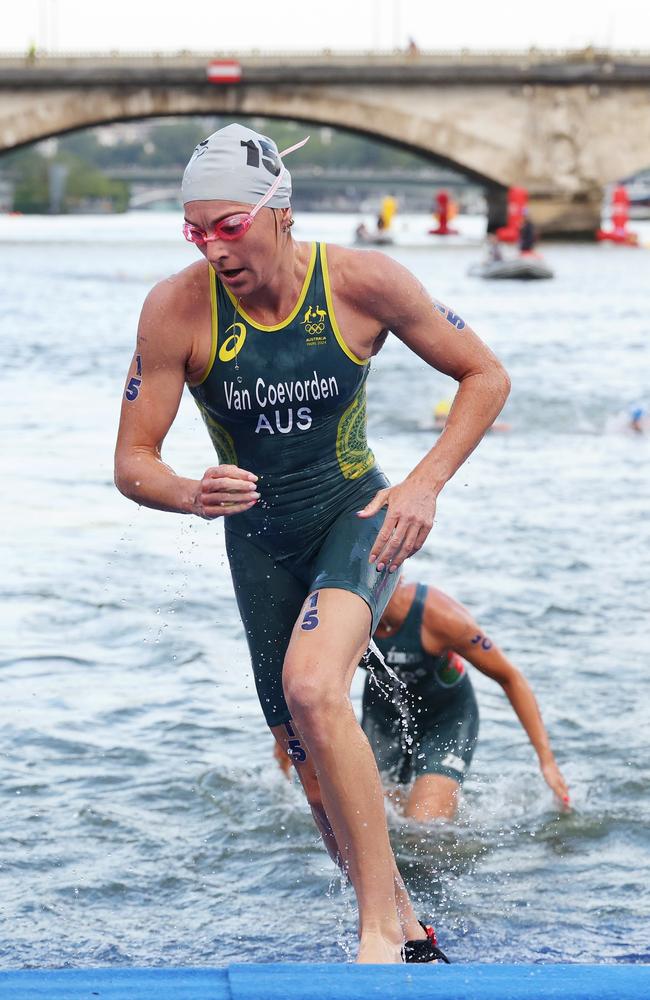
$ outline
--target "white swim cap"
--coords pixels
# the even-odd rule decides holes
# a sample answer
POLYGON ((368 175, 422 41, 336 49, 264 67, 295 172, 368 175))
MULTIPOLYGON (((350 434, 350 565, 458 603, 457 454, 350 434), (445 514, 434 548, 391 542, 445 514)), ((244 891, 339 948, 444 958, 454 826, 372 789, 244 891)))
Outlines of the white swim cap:
POLYGON ((271 208, 289 208, 292 188, 290 173, 283 166, 281 155, 272 139, 238 123, 233 123, 215 132, 197 145, 184 173, 182 183, 182 203, 198 200, 219 200, 255 204, 263 197, 282 171, 283 175, 277 188, 266 204, 271 208))

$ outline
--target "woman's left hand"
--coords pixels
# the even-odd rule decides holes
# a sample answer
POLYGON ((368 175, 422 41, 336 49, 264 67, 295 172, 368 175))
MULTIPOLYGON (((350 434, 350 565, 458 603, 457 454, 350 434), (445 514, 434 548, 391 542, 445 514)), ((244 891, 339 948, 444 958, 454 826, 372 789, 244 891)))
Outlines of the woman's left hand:
POLYGON ((421 548, 433 525, 436 506, 436 492, 432 489, 414 479, 406 479, 402 483, 380 490, 373 499, 358 513, 359 517, 368 518, 387 506, 387 511, 383 525, 377 536, 369 557, 369 562, 376 563, 378 572, 389 566, 390 573, 396 571, 405 560, 421 548))

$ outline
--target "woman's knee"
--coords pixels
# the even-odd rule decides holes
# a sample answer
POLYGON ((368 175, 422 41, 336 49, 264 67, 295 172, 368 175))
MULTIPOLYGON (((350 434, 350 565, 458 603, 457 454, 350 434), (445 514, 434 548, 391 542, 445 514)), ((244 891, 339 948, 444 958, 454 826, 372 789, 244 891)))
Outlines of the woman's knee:
POLYGON ((283 672, 283 687, 286 700, 293 717, 307 720, 314 715, 327 715, 340 709, 341 702, 346 700, 345 692, 337 690, 331 679, 315 664, 306 662, 296 663, 286 660, 283 672))

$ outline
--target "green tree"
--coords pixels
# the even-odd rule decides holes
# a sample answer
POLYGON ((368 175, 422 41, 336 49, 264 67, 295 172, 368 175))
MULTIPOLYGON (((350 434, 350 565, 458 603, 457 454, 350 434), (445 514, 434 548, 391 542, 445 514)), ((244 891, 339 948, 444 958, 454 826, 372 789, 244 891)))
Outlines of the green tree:
MULTIPOLYGON (((161 124, 152 129, 147 143, 154 147, 147 155, 146 162, 154 166, 175 166, 180 168, 184 167, 193 149, 205 136, 203 124, 195 119, 187 119, 167 124, 161 124)), ((218 123, 215 128, 221 127, 218 123)))
POLYGON ((128 207, 129 195, 128 185, 122 181, 112 180, 80 158, 67 154, 56 158, 60 162, 64 162, 69 169, 66 185, 64 202, 66 210, 71 211, 82 209, 94 202, 104 202, 109 203, 113 211, 122 212, 128 207))
POLYGON ((49 188, 47 160, 32 147, 12 154, 6 158, 9 162, 9 175, 15 180, 14 199, 14 210, 28 214, 43 214, 49 210, 49 188))

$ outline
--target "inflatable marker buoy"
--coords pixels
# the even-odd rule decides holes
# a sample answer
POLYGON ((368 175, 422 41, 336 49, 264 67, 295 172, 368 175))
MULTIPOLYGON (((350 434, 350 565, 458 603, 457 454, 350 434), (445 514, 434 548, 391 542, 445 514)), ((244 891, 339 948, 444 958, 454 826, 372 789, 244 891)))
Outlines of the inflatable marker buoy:
POLYGON ((601 241, 608 241, 619 245, 638 246, 639 242, 637 234, 628 229, 630 199, 624 184, 619 184, 614 190, 612 196, 611 223, 612 227, 609 231, 599 228, 596 232, 596 240, 601 241))

